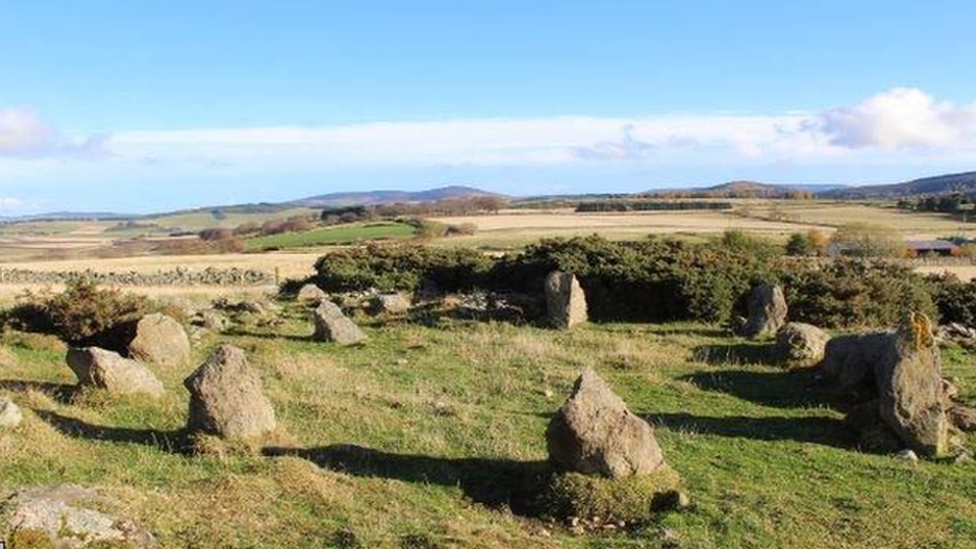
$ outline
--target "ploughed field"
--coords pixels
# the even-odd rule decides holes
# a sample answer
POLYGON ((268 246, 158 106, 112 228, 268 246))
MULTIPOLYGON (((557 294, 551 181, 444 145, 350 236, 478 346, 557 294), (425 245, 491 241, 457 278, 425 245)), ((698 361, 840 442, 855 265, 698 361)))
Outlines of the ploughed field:
MULTIPOLYGON (((24 422, 13 430, 0 430, 0 489, 72 482, 98 488, 122 502, 124 514, 151 529, 162 547, 521 547, 812 547, 976 547, 976 464, 909 460, 858 452, 837 408, 840 397, 809 370, 790 371, 765 362, 765 345, 733 337, 713 326, 697 324, 586 324, 569 331, 428 317, 422 321, 358 319, 370 338, 364 346, 341 347, 312 341, 308 309, 290 303, 278 323, 244 322, 194 343, 194 360, 176 367, 152 367, 167 389, 159 401, 74 391, 75 379, 56 346, 10 341, 0 347, 0 395, 14 399, 24 411, 24 422), (636 413, 652 423, 668 464, 679 473, 693 504, 687 510, 657 513, 643 525, 580 532, 571 525, 516 515, 504 503, 518 474, 546 458, 544 430, 584 367, 593 367, 636 413), (181 382, 222 342, 241 347, 260 374, 284 432, 265 450, 219 449, 195 454, 187 453, 180 430, 186 422, 188 395, 181 382)), ((955 377, 964 401, 976 405, 976 371, 971 353, 949 346, 942 351, 944 375, 955 377)))

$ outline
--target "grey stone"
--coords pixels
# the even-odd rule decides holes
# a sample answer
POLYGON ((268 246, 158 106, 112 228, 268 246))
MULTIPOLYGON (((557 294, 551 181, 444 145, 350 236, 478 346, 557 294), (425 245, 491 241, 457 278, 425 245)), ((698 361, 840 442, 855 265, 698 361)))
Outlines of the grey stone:
POLYGON ((183 383, 191 394, 187 427, 190 432, 202 432, 228 439, 251 439, 267 434, 276 429, 276 417, 273 407, 264 393, 262 383, 258 375, 249 365, 243 350, 229 345, 222 345, 183 383))
POLYGON ((953 404, 947 411, 951 424, 960 430, 966 432, 976 432, 976 408, 971 407, 959 404, 953 404))
POLYGON ((4 398, 0 398, 0 428, 13 428, 18 426, 23 420, 23 416, 19 407, 13 402, 4 398))
POLYGON ((21 489, 2 504, 2 511, 7 523, 5 529, 15 538, 28 535, 45 537, 55 549, 81 549, 91 546, 129 547, 135 549, 153 548, 157 544, 151 533, 133 521, 108 514, 94 508, 112 503, 97 491, 71 484, 52 487, 21 489))
POLYGON ((893 331, 880 331, 861 334, 848 335, 831 338, 825 346, 824 358, 820 365, 824 377, 834 382, 842 388, 851 389, 861 385, 874 386, 875 368, 889 354, 894 342, 893 331))
POLYGON ((172 318, 163 314, 155 313, 144 316, 136 324, 134 338, 128 343, 128 353, 132 358, 163 366, 175 366, 187 361, 190 357, 191 349, 189 337, 181 324, 172 318))
POLYGON ((315 329, 313 339, 317 341, 330 341, 345 345, 358 343, 365 340, 366 336, 356 324, 344 315, 339 307, 330 301, 325 300, 320 302, 313 314, 313 321, 315 329))
POLYGON ((548 323, 553 327, 561 329, 568 329, 578 324, 588 321, 588 309, 585 294, 575 275, 570 273, 563 273, 559 271, 554 271, 547 276, 545 284, 546 307, 548 323))
POLYGON ((765 283, 756 287, 750 295, 748 306, 749 316, 745 325, 741 330, 741 334, 747 337, 767 337, 775 335, 786 322, 788 310, 783 290, 780 286, 765 283))
POLYGON ((141 393, 156 397, 161 396, 164 392, 164 386, 147 367, 137 361, 123 357, 117 353, 96 347, 87 347, 83 348, 69 348, 65 361, 77 377, 80 385, 100 388, 114 394, 134 394, 141 393))
POLYGON ((586 369, 576 381, 572 394, 549 424, 546 434, 547 443, 550 460, 560 468, 585 474, 594 474, 614 478, 651 473, 664 465, 664 457, 650 425, 632 413, 625 404, 592 369, 586 369))
POLYGON ((386 294, 379 294, 372 298, 371 303, 371 310, 373 314, 380 315, 384 314, 391 315, 397 315, 407 313, 411 306, 411 300, 407 295, 400 293, 388 293, 386 294))
POLYGON ((927 456, 937 456, 945 454, 949 446, 949 421, 946 413, 939 353, 929 319, 923 314, 914 313, 900 327, 886 356, 876 368, 880 415, 887 425, 903 442, 917 453, 927 456))
POLYGON ((296 296, 297 301, 315 303, 319 302, 328 298, 328 295, 320 288, 316 285, 312 284, 306 284, 301 287, 296 296))
POLYGON ((916 463, 920 460, 918 456, 913 450, 909 449, 904 449, 894 454, 897 458, 911 462, 916 463))
POLYGON ((778 331, 776 337, 776 353, 779 359, 793 365, 804 365, 817 363, 823 359, 826 345, 829 339, 829 335, 818 327, 806 323, 790 322, 778 331))

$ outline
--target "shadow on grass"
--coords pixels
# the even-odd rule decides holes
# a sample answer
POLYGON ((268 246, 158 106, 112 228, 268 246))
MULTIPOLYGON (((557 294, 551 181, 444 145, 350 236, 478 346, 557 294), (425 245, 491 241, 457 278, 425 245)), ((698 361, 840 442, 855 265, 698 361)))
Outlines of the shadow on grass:
POLYGON ((684 376, 678 379, 687 381, 704 390, 728 394, 760 405, 781 408, 799 408, 825 405, 840 408, 847 404, 846 399, 834 389, 827 386, 818 378, 817 368, 799 368, 794 370, 771 371, 727 370, 711 372, 701 372, 684 376))
POLYGON ((18 392, 36 391, 50 394, 57 401, 63 403, 69 403, 78 391, 78 386, 73 384, 66 384, 50 382, 15 380, 0 380, 0 389, 3 389, 18 392))
POLYGON ((285 340, 299 342, 313 342, 312 334, 306 335, 295 335, 270 332, 260 332, 240 329, 238 328, 231 328, 221 333, 224 335, 238 337, 245 337, 261 339, 278 340, 285 340))
POLYGON ((544 461, 528 462, 499 459, 471 458, 441 458, 419 455, 390 453, 354 445, 332 445, 324 447, 306 449, 269 447, 262 450, 265 456, 294 456, 309 460, 322 468, 361 477, 393 479, 413 483, 429 483, 445 486, 457 486, 473 501, 492 507, 508 507, 517 514, 532 514, 531 501, 538 487, 549 471, 548 463, 544 461))
POLYGON ((697 416, 685 413, 670 413, 646 415, 642 416, 648 423, 678 432, 682 431, 733 438, 743 438, 766 441, 792 440, 797 442, 812 443, 828 446, 849 449, 853 447, 856 441, 844 422, 838 419, 819 417, 755 417, 733 416, 719 417, 697 416))
POLYGON ((89 423, 79 419, 43 410, 33 410, 38 417, 66 436, 91 440, 137 444, 153 447, 170 453, 185 454, 189 452, 190 445, 188 435, 185 430, 168 431, 149 429, 138 429, 102 426, 89 423))
POLYGON ((716 365, 741 364, 755 364, 776 365, 780 363, 775 352, 775 344, 770 342, 762 343, 748 342, 729 344, 713 344, 697 346, 692 351, 692 355, 695 361, 716 365))

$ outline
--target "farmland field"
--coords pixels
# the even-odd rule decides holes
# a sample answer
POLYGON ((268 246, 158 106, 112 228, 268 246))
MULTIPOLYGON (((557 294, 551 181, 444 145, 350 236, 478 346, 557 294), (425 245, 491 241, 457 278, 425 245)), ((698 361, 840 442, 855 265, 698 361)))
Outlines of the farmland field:
POLYGON ((353 243, 376 240, 397 240, 410 238, 415 232, 413 227, 404 223, 388 222, 390 223, 378 223, 356 224, 325 227, 302 232, 295 232, 252 238, 246 241, 247 249, 256 251, 271 249, 305 248, 319 246, 353 243))

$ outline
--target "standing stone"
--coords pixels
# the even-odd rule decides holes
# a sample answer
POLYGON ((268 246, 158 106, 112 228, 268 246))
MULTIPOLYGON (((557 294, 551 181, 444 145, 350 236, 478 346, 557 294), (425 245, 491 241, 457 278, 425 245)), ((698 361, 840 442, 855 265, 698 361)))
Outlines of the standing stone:
POLYGON ((411 306, 411 301, 409 297, 401 293, 390 293, 388 294, 381 294, 374 297, 371 302, 371 310, 373 314, 378 315, 384 314, 395 315, 404 314, 408 312, 411 306))
POLYGON ((328 295, 320 288, 317 285, 308 283, 302 286, 296 296, 297 301, 302 302, 316 303, 324 300, 328 298, 328 295))
POLYGON ((143 393, 155 397, 161 396, 164 392, 164 387, 151 371, 142 364, 134 360, 125 358, 117 353, 96 347, 87 347, 83 348, 69 348, 66 359, 68 365, 78 378, 80 385, 104 389, 113 394, 132 394, 143 393))
POLYGON ((23 420, 23 416, 19 407, 13 402, 4 398, 0 398, 0 428, 13 428, 18 426, 23 420))
POLYGON ((156 547, 156 541, 150 532, 131 520, 106 514, 99 508, 109 505, 117 506, 117 502, 113 502, 95 490, 72 484, 58 486, 20 489, 0 505, 0 514, 4 517, 6 524, 0 526, 0 531, 8 533, 13 540, 30 540, 29 547, 51 547, 55 549, 82 549, 86 547, 125 547, 136 549, 156 547), (42 539, 47 541, 41 544, 42 539))
POLYGON ((776 355, 783 361, 793 365, 806 365, 820 362, 824 357, 826 344, 830 338, 827 333, 815 326, 806 323, 792 322, 787 324, 776 333, 776 355))
POLYGON ((356 324, 344 315, 339 307, 330 301, 321 301, 313 314, 314 329, 313 340, 334 342, 344 345, 359 343, 365 340, 366 336, 356 324))
POLYGON ((949 441, 949 421, 946 413, 939 355, 930 320, 924 314, 914 313, 899 329, 885 358, 876 369, 879 398, 879 412, 884 421, 905 444, 921 455, 936 456, 946 453, 949 441))
POLYGON ((664 458, 650 425, 630 412, 623 400, 618 397, 592 369, 586 369, 576 381, 572 394, 548 425, 546 436, 550 460, 562 469, 585 474, 595 474, 616 478, 652 473, 664 464, 664 458))
POLYGON ((577 324, 588 321, 586 297, 583 290, 574 274, 555 271, 548 275, 545 284, 545 290, 548 320, 550 325, 559 329, 568 329, 577 324))
POLYGON ((277 427, 274 409, 263 391, 263 385, 258 375, 248 364, 244 351, 234 346, 222 345, 183 383, 191 394, 187 427, 190 432, 202 432, 228 439, 250 439, 269 433, 277 427))
POLYGON ((742 335, 749 337, 767 337, 775 335, 786 322, 788 310, 783 290, 780 286, 764 283, 754 289, 749 297, 748 308, 749 316, 745 325, 742 329, 742 335))
POLYGON ((163 314, 155 313, 144 316, 135 324, 135 335, 128 345, 129 356, 135 359, 164 366, 174 366, 187 361, 190 357, 191 348, 189 338, 182 325, 172 318, 163 314))
POLYGON ((837 383, 841 388, 852 389, 863 385, 871 388, 872 392, 875 384, 875 368, 889 354, 894 342, 894 334, 890 330, 834 337, 829 340, 825 347, 824 358, 820 365, 824 377, 837 383))

